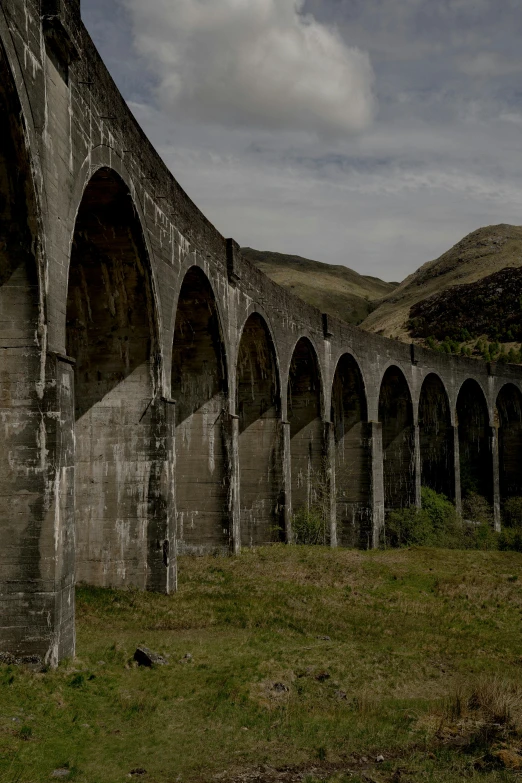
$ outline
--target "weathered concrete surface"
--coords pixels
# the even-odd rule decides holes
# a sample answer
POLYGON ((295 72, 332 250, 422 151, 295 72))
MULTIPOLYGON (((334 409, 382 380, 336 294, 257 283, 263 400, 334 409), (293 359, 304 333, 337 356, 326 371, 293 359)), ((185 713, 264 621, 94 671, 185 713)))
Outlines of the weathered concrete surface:
POLYGON ((460 507, 463 495, 477 484, 494 506, 498 527, 502 501, 522 492, 522 372, 518 367, 494 366, 425 351, 374 336, 327 317, 280 288, 242 258, 236 243, 224 239, 183 192, 142 132, 113 83, 82 24, 77 0, 2 0, 0 20, 0 651, 38 655, 52 662, 74 652, 74 582, 78 579, 97 585, 136 586, 168 592, 176 587, 176 550, 193 553, 238 551, 240 547, 292 538, 292 513, 318 504, 330 522, 332 544, 369 546, 377 543, 386 508, 419 502, 421 482, 448 493, 460 507))

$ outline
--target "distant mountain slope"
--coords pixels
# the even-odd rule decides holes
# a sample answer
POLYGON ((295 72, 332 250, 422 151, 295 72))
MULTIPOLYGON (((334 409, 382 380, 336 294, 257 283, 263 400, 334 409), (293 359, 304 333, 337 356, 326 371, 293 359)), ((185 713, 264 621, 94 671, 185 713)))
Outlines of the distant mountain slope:
MULTIPOLYGON (((407 278, 372 311, 362 324, 362 329, 407 341, 414 337, 438 336, 445 331, 451 337, 452 322, 458 320, 473 338, 485 333, 493 339, 504 339, 497 326, 498 316, 487 330, 481 317, 477 317, 475 324, 471 313, 481 310, 491 313, 495 312, 495 300, 499 295, 497 289, 501 281, 496 279, 495 274, 507 268, 513 270, 522 267, 522 227, 502 224, 478 229, 467 236, 439 258, 425 264, 407 278), (465 321, 456 317, 459 307, 470 315, 465 321), (454 287, 463 285, 461 292, 454 287), (448 312, 444 313, 446 299, 448 312)), ((502 276, 502 285, 508 285, 509 272, 502 276)))
POLYGON ((377 278, 362 275, 344 266, 326 264, 297 256, 265 251, 258 251, 248 247, 241 250, 242 255, 278 284, 288 289, 306 302, 333 316, 352 324, 358 324, 369 315, 376 302, 394 290, 398 284, 385 282, 377 278))
POLYGON ((409 325, 411 336, 418 338, 433 338, 443 342, 446 338, 464 342, 483 336, 502 343, 522 343, 522 267, 518 268, 505 268, 474 283, 453 286, 418 303, 411 308, 409 325))

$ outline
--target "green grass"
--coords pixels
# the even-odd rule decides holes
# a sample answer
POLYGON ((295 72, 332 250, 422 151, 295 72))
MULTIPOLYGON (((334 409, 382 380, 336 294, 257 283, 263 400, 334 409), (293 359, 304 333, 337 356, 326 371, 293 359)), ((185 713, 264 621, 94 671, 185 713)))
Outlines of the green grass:
MULTIPOLYGON (((63 663, 57 670, 39 674, 12 666, 0 666, 0 783, 36 783, 49 780, 53 769, 69 767, 69 780, 87 783, 117 783, 139 768, 148 772, 131 779, 160 782, 188 781, 235 780, 252 768, 292 768, 285 780, 445 782, 473 779, 486 782, 515 780, 514 774, 494 763, 492 739, 478 741, 464 712, 455 718, 454 703, 463 704, 474 689, 492 683, 503 693, 515 693, 522 678, 522 555, 516 553, 419 549, 367 553, 312 547, 275 547, 246 552, 234 559, 180 559, 180 590, 171 597, 136 592, 79 588, 77 595, 77 660, 63 663), (170 665, 150 670, 136 667, 131 660, 138 643, 169 656, 170 665)), ((522 743, 515 727, 499 741, 522 743)), ((273 780, 269 771, 249 780, 273 780)))

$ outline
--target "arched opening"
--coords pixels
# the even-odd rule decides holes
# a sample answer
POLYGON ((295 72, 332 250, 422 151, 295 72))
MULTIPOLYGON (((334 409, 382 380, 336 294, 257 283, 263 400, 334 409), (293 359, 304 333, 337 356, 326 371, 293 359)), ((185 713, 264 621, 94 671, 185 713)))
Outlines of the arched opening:
POLYGON ((488 409, 484 394, 478 383, 469 378, 461 387, 457 401, 457 412, 459 443, 461 496, 464 501, 472 494, 483 496, 489 503, 493 503, 493 475, 491 445, 488 409))
POLYGON ((156 347, 152 286, 146 263, 147 255, 140 224, 128 189, 119 176, 103 167, 91 179, 85 190, 77 217, 71 255, 67 304, 67 354, 75 359, 76 475, 76 512, 77 580, 103 586, 147 585, 148 520, 153 511, 155 495, 156 454, 154 436, 155 361, 156 347))
POLYGON ((499 431, 498 443, 499 447, 499 487, 501 504, 511 497, 522 497, 522 395, 518 388, 512 384, 506 384, 501 390, 497 399, 497 408, 499 431))
POLYGON ((386 371, 381 386, 379 401, 379 420, 382 425, 383 468, 384 480, 384 501, 386 510, 410 506, 415 503, 415 450, 412 401, 408 385, 402 371, 393 365, 386 371))
POLYGON ((41 334, 39 328, 39 293, 36 250, 39 241, 36 204, 21 107, 5 52, 0 44, 0 541, 0 591, 3 596, 0 630, 1 649, 24 654, 34 651, 40 653, 42 638, 48 640, 47 614, 53 607, 50 587, 43 585, 40 548, 43 524, 47 510, 45 506, 47 464, 45 446, 41 437, 45 421, 39 381, 41 377, 41 334))
POLYGON ((174 337, 172 367, 172 395, 176 402, 176 496, 178 544, 180 552, 201 553, 228 550, 230 542, 229 477, 226 443, 228 423, 226 362, 216 301, 208 279, 198 267, 192 267, 185 276, 179 296, 174 337))
POLYGON ((321 383, 319 369, 315 351, 308 338, 301 338, 295 347, 290 368, 287 397, 290 428, 291 473, 291 487, 292 507, 294 514, 302 509, 318 508, 324 514, 325 488, 324 458, 325 454, 324 427, 321 417, 321 383))
POLYGON ((438 376, 432 373, 427 376, 422 387, 419 403, 419 426, 421 469, 421 483, 435 491, 443 494, 451 500, 455 499, 453 429, 451 423, 451 417, 449 401, 444 385, 438 376))
POLYGON ((240 515, 242 546, 253 546, 280 540, 284 532, 284 511, 281 428, 280 421, 280 398, 276 358, 271 337, 265 322, 259 314, 253 313, 246 322, 240 342, 237 366, 237 411, 239 418, 240 515))
POLYGON ((334 430, 335 458, 335 482, 338 543, 343 546, 360 546, 369 547, 371 543, 372 520, 370 507, 371 475, 371 460, 367 429, 367 406, 363 379, 357 363, 351 355, 345 354, 339 361, 333 381, 331 418, 334 430))

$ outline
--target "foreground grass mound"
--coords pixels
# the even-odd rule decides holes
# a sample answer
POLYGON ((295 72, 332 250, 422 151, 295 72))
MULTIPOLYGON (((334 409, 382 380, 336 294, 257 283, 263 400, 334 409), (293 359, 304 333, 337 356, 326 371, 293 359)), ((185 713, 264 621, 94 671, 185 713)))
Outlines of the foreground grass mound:
POLYGON ((135 592, 79 588, 77 597, 78 659, 63 663, 56 671, 36 672, 5 665, 0 667, 0 783, 35 783, 51 780, 54 772, 81 783, 115 783, 129 779, 167 783, 178 781, 353 781, 450 783, 467 779, 487 782, 515 780, 522 761, 522 644, 520 628, 522 605, 522 555, 512 552, 409 549, 367 553, 323 548, 278 546, 244 553, 235 559, 180 559, 180 593, 169 597, 135 592), (137 645, 145 645, 168 658, 169 665, 150 669, 136 667, 132 657, 137 645))

